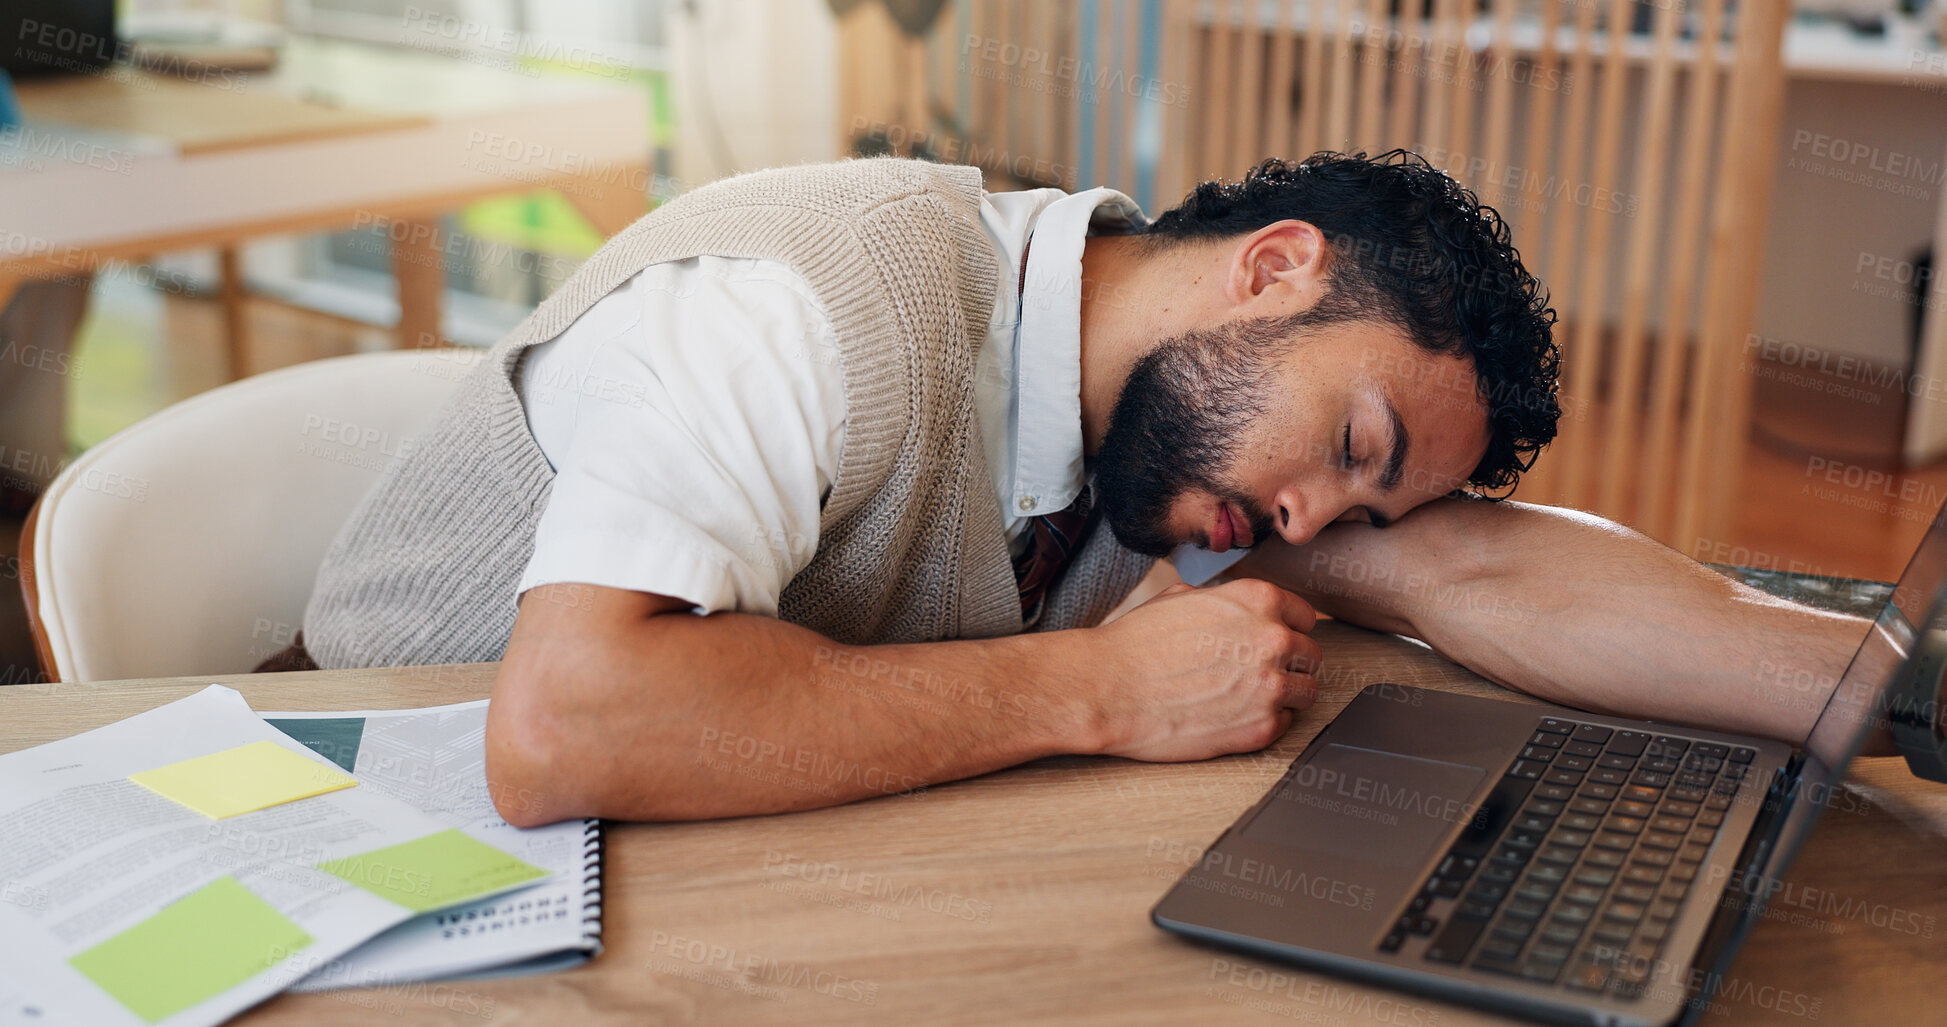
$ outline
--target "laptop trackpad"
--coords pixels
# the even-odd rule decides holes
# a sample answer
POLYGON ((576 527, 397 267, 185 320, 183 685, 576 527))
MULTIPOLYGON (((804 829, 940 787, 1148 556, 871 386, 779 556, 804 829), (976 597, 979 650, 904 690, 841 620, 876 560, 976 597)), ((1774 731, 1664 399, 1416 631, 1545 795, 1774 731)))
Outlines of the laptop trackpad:
POLYGON ((1246 839, 1316 850, 1373 862, 1407 865, 1420 864, 1434 844, 1472 815, 1468 801, 1485 773, 1482 768, 1330 743, 1279 785, 1273 800, 1262 808, 1242 833, 1246 839))

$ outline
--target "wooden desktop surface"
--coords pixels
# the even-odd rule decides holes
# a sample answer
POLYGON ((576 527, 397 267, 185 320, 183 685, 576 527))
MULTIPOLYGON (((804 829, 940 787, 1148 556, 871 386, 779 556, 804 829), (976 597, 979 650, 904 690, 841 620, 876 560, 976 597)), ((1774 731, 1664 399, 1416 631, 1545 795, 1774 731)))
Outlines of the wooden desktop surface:
MULTIPOLYGON (((1382 681, 1520 700, 1410 642, 1328 622, 1317 629, 1329 663, 1319 704, 1266 753, 1173 766, 1094 758, 1056 758, 975 779, 827 810, 717 822, 609 826, 603 955, 581 968, 543 976, 278 997, 237 1021, 245 1024, 409 1024, 1271 1023, 1443 1025, 1503 1022, 1479 1012, 1197 946, 1152 927, 1147 912, 1196 855, 1271 785, 1316 732, 1366 683, 1382 681)), ((1947 789, 1910 778, 1900 760, 1865 760, 1836 797, 1704 1019, 1754 1023, 1918 1023, 1940 1015, 1939 982, 1947 979, 1947 818, 1947 789)), ((421 706, 486 697, 493 666, 474 666, 19 686, 0 689, 0 752, 53 740, 149 709, 217 681, 237 687, 258 710, 343 710, 421 706)), ((763 769, 722 755, 726 772, 763 769)))
POLYGON ((52 127, 72 126, 93 130, 163 138, 185 157, 225 150, 419 126, 429 123, 429 117, 335 106, 305 97, 239 89, 226 89, 123 67, 116 74, 21 81, 15 90, 24 116, 52 127))

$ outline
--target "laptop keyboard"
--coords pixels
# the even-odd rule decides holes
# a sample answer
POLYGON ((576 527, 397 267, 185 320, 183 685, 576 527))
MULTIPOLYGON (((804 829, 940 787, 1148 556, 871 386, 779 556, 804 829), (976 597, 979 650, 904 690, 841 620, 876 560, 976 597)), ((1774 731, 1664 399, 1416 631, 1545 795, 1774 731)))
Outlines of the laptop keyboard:
POLYGON ((1756 752, 1752 749, 1543 717, 1524 748, 1378 947, 1396 953, 1410 935, 1428 936, 1424 958, 1592 993, 1640 997, 1682 904, 1756 752))

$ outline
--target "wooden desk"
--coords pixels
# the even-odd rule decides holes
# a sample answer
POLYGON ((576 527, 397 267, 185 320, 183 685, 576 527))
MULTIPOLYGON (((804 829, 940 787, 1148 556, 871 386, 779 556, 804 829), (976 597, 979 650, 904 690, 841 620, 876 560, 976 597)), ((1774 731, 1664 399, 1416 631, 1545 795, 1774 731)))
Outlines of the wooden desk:
POLYGON ((533 76, 418 51, 293 37, 274 71, 192 83, 118 66, 102 76, 24 81, 17 87, 26 130, 21 152, 0 151, 0 307, 22 281, 95 271, 102 263, 212 246, 220 251, 232 373, 243 374, 242 291, 236 248, 248 240, 273 235, 377 227, 390 239, 400 302, 400 345, 438 345, 447 233, 435 228, 437 217, 482 198, 541 187, 558 188, 605 236, 646 212, 651 143, 645 90, 622 82, 533 76))
MULTIPOLYGON (((1446 1025, 1502 1022, 1484 1014, 1197 946, 1152 927, 1147 912, 1189 862, 1265 789, 1356 689, 1376 679, 1505 698, 1508 694, 1407 641, 1327 622, 1317 631, 1330 663, 1320 704, 1268 752, 1196 764, 1156 765, 1109 759, 1060 758, 902 796, 807 813, 706 823, 612 826, 609 837, 604 954, 588 966, 550 976, 279 997, 238 1021, 252 1025, 404 1023, 589 1024, 1280 1023, 1446 1025)), ((1947 976, 1947 864, 1947 790, 1911 779, 1900 761, 1874 760, 1857 769, 1791 872, 1789 901, 1756 929, 1708 1019, 1755 1023, 1804 1022, 1847 1024, 1920 1022, 1938 1003, 1932 989, 1947 976)), ((349 709, 415 706, 480 698, 489 692, 491 665, 444 668, 20 686, 0 689, 0 752, 52 740, 185 696, 214 679, 235 686, 259 709, 349 709)))

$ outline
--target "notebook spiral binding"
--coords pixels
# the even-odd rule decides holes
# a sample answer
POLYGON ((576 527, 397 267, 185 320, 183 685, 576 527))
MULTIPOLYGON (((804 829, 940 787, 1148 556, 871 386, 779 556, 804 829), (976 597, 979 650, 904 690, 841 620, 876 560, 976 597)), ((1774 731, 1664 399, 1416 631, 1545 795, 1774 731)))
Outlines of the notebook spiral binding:
POLYGON ((604 840, 603 826, 600 819, 590 818, 585 821, 582 858, 582 878, 584 885, 582 908, 582 943, 590 958, 599 955, 603 948, 601 937, 602 927, 604 840))

